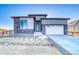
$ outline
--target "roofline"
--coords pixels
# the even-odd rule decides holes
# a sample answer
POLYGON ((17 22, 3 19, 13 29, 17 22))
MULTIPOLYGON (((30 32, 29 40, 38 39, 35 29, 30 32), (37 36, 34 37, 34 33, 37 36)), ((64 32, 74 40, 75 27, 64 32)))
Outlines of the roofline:
POLYGON ((28 14, 28 16, 45 16, 46 18, 47 14, 28 14))
POLYGON ((74 22, 76 23, 73 25, 69 25, 69 27, 75 26, 79 21, 79 20, 77 20, 67 23, 70 24, 74 22), (75 22, 76 21, 78 22, 75 22))
POLYGON ((6 29, 0 29, 1 30, 8 30, 6 29))
POLYGON ((11 16, 11 18, 33 18, 35 17, 23 16, 11 16))
POLYGON ((69 18, 40 18, 42 19, 46 19, 46 20, 50 19, 51 20, 56 20, 54 19, 59 20, 64 20, 62 19, 67 20, 71 19, 69 18))

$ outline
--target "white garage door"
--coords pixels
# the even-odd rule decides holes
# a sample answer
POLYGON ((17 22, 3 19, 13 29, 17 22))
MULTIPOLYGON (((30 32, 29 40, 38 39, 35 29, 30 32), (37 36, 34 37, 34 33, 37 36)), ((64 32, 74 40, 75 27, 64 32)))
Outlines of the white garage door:
POLYGON ((46 34, 64 34, 64 26, 62 25, 48 25, 50 26, 45 26, 46 28, 46 34))

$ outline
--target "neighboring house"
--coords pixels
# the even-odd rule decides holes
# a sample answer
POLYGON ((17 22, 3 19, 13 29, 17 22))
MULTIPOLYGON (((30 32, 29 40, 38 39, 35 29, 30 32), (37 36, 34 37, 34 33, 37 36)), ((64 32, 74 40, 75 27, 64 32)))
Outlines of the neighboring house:
POLYGON ((9 30, 9 35, 14 34, 14 30, 9 30))
POLYGON ((68 34, 71 35, 79 35, 79 20, 77 20, 70 22, 68 25, 68 34))
POLYGON ((9 31, 6 29, 0 29, 0 36, 9 34, 9 31))
POLYGON ((59 34, 66 35, 67 33, 67 20, 70 18, 46 18, 47 16, 47 14, 30 14, 27 16, 12 16, 11 18, 15 19, 14 20, 14 32, 17 33, 29 33, 27 34, 37 32, 42 32, 44 34, 59 34))

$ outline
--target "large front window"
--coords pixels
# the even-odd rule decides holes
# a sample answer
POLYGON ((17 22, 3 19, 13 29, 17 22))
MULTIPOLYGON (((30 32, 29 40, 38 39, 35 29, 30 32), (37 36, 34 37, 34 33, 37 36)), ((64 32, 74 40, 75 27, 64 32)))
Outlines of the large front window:
POLYGON ((20 20, 20 29, 27 29, 27 24, 28 26, 27 21, 27 20, 20 20))

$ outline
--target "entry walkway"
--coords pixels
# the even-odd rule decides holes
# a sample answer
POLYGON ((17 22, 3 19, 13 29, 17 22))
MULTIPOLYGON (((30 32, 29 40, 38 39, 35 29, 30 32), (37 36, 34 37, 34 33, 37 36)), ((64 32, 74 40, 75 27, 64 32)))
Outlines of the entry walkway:
POLYGON ((72 55, 79 55, 79 39, 71 36, 63 35, 48 35, 49 40, 50 42, 54 42, 56 47, 64 54, 69 55, 67 54, 72 55))

